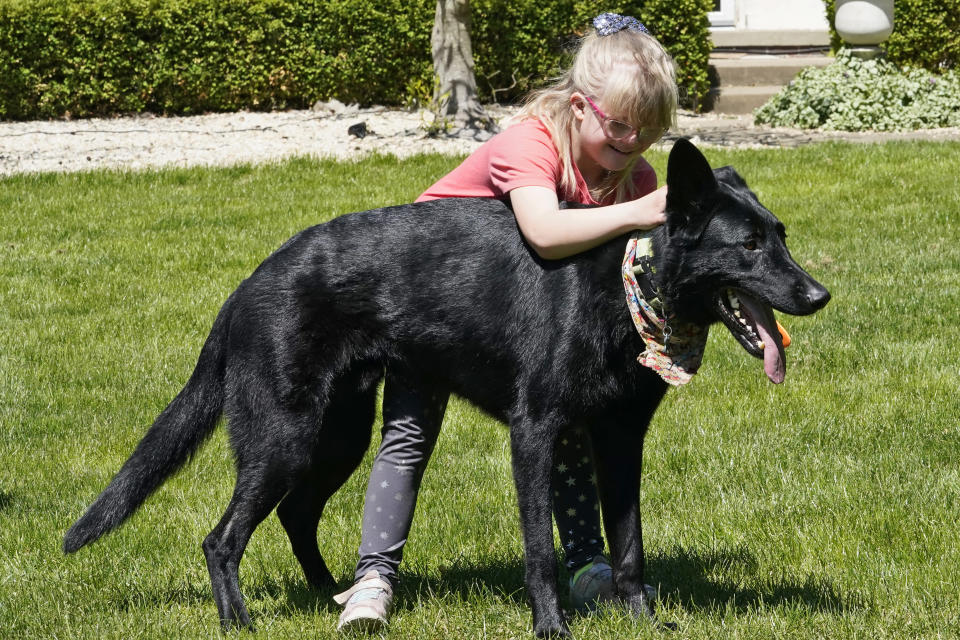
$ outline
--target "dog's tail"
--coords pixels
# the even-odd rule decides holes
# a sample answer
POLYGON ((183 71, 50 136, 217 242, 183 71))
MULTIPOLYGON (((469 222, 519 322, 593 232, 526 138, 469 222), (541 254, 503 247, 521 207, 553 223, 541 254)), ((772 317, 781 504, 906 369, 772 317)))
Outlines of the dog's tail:
POLYGON ((81 518, 77 520, 65 535, 63 549, 65 553, 74 552, 122 524, 160 485, 183 465, 213 431, 222 412, 224 401, 224 375, 225 347, 230 305, 229 299, 222 308, 200 353, 197 364, 188 382, 157 418, 118 473, 81 518))

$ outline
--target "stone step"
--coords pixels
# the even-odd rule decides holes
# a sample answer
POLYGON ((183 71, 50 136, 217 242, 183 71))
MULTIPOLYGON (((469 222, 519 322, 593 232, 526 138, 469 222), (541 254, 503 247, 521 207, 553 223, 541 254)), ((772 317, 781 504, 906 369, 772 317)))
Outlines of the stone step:
POLYGON ((724 54, 714 54, 709 61, 712 71, 713 84, 721 87, 728 86, 773 85, 771 84, 787 85, 802 69, 813 66, 822 67, 830 64, 834 59, 823 55, 773 56, 724 54))
POLYGON ((774 30, 730 29, 711 29, 710 35, 713 47, 721 49, 768 48, 819 49, 830 48, 830 33, 826 30, 774 30))
POLYGON ((706 105, 708 110, 721 113, 736 114, 750 113, 795 78, 800 71, 811 66, 822 67, 830 64, 834 59, 821 54, 803 55, 770 55, 715 52, 710 59, 710 77, 712 88, 706 105))
POLYGON ((762 85, 758 86, 719 87, 711 89, 708 101, 709 111, 726 114, 748 114, 765 103, 771 97, 780 91, 784 87, 780 85, 762 85))

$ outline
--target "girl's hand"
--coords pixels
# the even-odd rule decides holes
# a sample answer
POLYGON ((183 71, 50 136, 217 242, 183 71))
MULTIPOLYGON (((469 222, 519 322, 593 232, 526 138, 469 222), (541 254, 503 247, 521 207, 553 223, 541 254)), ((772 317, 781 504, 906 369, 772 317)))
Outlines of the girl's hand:
POLYGON ((665 213, 667 197, 667 185, 660 188, 636 200, 636 227, 644 230, 648 230, 666 222, 666 217, 665 213))

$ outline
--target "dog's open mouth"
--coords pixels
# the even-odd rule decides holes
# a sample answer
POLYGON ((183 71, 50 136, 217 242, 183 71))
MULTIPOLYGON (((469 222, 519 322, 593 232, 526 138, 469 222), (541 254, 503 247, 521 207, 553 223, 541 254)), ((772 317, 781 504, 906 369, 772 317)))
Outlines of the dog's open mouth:
POLYGON ((763 359, 765 373, 774 384, 781 384, 785 378, 786 366, 783 341, 771 308, 742 291, 730 289, 721 293, 717 298, 718 316, 746 351, 755 357, 763 359))

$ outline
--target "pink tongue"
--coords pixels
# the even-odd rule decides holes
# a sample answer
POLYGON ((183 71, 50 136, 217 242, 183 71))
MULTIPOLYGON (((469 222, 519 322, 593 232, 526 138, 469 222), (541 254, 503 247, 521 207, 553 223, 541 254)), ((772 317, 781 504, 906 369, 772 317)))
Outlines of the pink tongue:
POLYGON ((771 332, 759 321, 756 326, 761 339, 764 344, 764 369, 766 374, 771 381, 776 384, 780 384, 784 381, 786 368, 783 347, 778 331, 774 329, 771 336, 771 332))
POLYGON ((754 320, 757 331, 764 344, 764 370, 769 379, 776 384, 784 382, 786 367, 784 350, 780 334, 776 327, 767 326, 768 319, 772 314, 759 303, 741 294, 740 299, 754 320))

